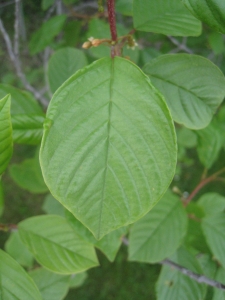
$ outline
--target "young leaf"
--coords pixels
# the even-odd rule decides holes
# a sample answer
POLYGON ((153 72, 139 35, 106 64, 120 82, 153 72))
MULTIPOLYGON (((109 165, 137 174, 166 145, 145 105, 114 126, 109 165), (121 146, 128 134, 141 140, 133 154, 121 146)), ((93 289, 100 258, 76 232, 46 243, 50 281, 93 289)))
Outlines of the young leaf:
POLYGON ((10 112, 10 106, 11 102, 10 95, 6 95, 3 99, 0 100, 0 149, 0 179, 2 174, 5 170, 11 158, 13 150, 12 129, 11 119, 10 112))
POLYGON ((43 132, 43 125, 45 118, 43 114, 16 114, 12 116, 13 136, 13 140, 15 143, 24 144, 36 145, 40 143, 41 141, 42 136, 43 132))
MULTIPOLYGON (((182 273, 175 269, 166 265, 163 266, 156 286, 157 300, 173 300, 177 299, 188 300, 204 299, 205 291, 206 291, 205 286, 199 284, 192 279, 182 274, 182 273)), ((185 250, 186 249, 180 248, 170 259, 176 263, 198 274, 202 274, 202 271, 195 257, 185 250)))
POLYGON ((27 190, 32 193, 44 193, 48 191, 48 189, 43 179, 43 178, 38 157, 38 152, 37 150, 35 157, 31 159, 27 159, 22 162, 23 163, 17 164, 13 164, 11 165, 9 170, 11 178, 15 181, 18 186, 19 186, 23 189, 27 190))
POLYGON ((203 22, 207 24, 215 30, 221 32, 221 33, 225 33, 225 2, 222 0, 206 0, 208 1, 200 0, 182 0, 183 2, 193 15, 197 18, 203 22))
POLYGON ((40 264, 51 271, 62 274, 72 274, 77 272, 81 272, 90 268, 98 265, 98 261, 93 246, 88 243, 81 238, 75 232, 70 226, 66 220, 59 216, 48 215, 46 216, 41 216, 33 217, 19 223, 18 227, 21 238, 35 258, 40 264))
POLYGON ((131 230, 129 242, 129 260, 153 263, 161 261, 175 252, 180 245, 182 240, 186 233, 187 229, 187 216, 185 211, 179 198, 170 192, 167 192, 155 207, 143 218, 134 224, 131 230))
POLYGON ((69 290, 70 278, 70 276, 66 276, 58 274, 56 274, 47 270, 43 268, 39 268, 29 272, 29 274, 34 281, 38 288, 44 300, 61 300, 65 297, 69 290))
POLYGON ((197 137, 198 135, 197 146, 197 151, 199 158, 201 162, 207 169, 211 168, 211 167, 217 159, 222 148, 224 143, 224 131, 220 128, 220 124, 214 120, 207 127, 201 130, 196 131, 197 137))
POLYGON ((78 70, 86 66, 87 64, 87 60, 83 52, 80 50, 68 47, 59 50, 55 52, 51 58, 50 58, 48 66, 48 79, 51 91, 53 93, 61 86, 64 81, 65 81, 78 70))
POLYGON ((225 242, 224 244, 225 236, 225 230, 224 232, 225 224, 225 214, 223 213, 218 213, 216 214, 208 215, 203 219, 202 223, 202 227, 207 243, 211 250, 215 258, 221 263, 224 268, 225 266, 225 242))
POLYGON ((103 252, 111 262, 115 259, 117 253, 121 245, 122 241, 122 236, 126 234, 127 232, 126 226, 113 231, 106 235, 100 240, 96 240, 92 233, 80 222, 68 211, 66 211, 66 218, 70 224, 79 236, 84 239, 88 242, 92 244, 103 252))
POLYGON ((12 232, 10 235, 10 236, 5 245, 5 249, 7 253, 13 257, 19 264, 25 267, 32 267, 33 263, 33 256, 23 243, 20 238, 18 231, 16 232, 12 232))
POLYGON ((14 299, 21 300, 29 299, 30 300, 43 300, 36 286, 33 281, 19 264, 6 253, 0 249, 0 264, 1 284, 0 293, 1 299, 14 300, 14 299))
POLYGON ((171 111, 174 121, 192 129, 200 129, 206 127, 210 122, 214 113, 223 100, 225 95, 225 79, 223 74, 216 65, 204 58, 196 55, 182 54, 169 54, 167 55, 163 55, 153 60, 146 64, 143 70, 150 78, 153 84, 162 92, 171 111))
POLYGON ((141 0, 134 0, 133 5, 134 26, 137 30, 151 32, 160 33, 168 35, 179 36, 197 36, 201 34, 201 24, 185 7, 180 0, 141 0))
POLYGON ((8 94, 12 95, 11 96, 11 112, 12 116, 16 114, 41 114, 43 113, 41 108, 38 103, 31 94, 25 91, 17 89, 12 86, 4 84, 0 84, 0 98, 4 97, 8 94))
POLYGON ((66 15, 59 15, 54 17, 53 17, 47 21, 34 33, 33 34, 29 43, 29 48, 30 52, 32 55, 36 54, 40 52, 51 43, 55 36, 59 34, 62 29, 66 19, 66 15))
POLYGON ((147 213, 157 202, 165 192, 173 176, 176 163, 176 143, 173 124, 169 111, 163 99, 156 89, 150 83, 148 77, 143 74, 140 69, 128 60, 117 57, 113 59, 104 58, 79 71, 66 82, 54 95, 48 108, 47 117, 40 153, 40 160, 44 179, 54 197, 58 200, 99 239, 108 233, 118 228, 134 222, 147 213))

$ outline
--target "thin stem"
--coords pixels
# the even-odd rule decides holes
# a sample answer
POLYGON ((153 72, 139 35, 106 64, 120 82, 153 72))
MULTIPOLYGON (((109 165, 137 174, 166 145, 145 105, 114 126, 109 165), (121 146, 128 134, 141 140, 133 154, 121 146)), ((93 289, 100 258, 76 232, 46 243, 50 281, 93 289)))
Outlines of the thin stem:
POLYGON ((199 283, 203 283, 221 290, 224 290, 225 292, 225 285, 220 282, 213 280, 203 275, 195 273, 190 270, 167 259, 164 260, 159 263, 163 265, 167 265, 177 270, 183 274, 183 275, 187 276, 192 279, 198 282, 199 283))
POLYGON ((113 42, 117 41, 117 31, 116 27, 115 10, 115 0, 108 0, 107 2, 108 14, 108 18, 110 26, 110 30, 112 39, 113 42))
POLYGON ((222 169, 210 176, 200 181, 200 182, 195 188, 192 192, 184 202, 184 204, 186 207, 189 203, 202 188, 209 183, 213 181, 223 181, 221 177, 217 177, 221 174, 225 172, 225 168, 222 168, 222 169))

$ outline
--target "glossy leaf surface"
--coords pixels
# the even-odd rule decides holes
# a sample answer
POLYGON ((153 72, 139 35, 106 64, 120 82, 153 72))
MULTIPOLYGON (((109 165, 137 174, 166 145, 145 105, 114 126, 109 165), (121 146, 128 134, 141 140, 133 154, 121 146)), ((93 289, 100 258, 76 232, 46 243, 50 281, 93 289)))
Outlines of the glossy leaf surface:
POLYGON ((221 32, 221 33, 225 33, 225 2, 222 0, 206 0, 208 1, 202 0, 182 0, 183 2, 193 15, 203 22, 207 24, 215 30, 221 32))
POLYGON ((13 150, 12 129, 11 119, 10 112, 10 103, 11 105, 10 95, 5 96, 1 101, 0 99, 0 177, 5 170, 11 158, 13 150))
POLYGON ((133 8, 134 26, 137 30, 164 34, 168 35, 179 36, 196 36, 200 35, 201 31, 201 22, 194 17, 185 7, 180 0, 141 0, 133 0, 133 8))
POLYGON ((192 129, 200 129, 206 127, 210 122, 214 113, 223 100, 225 95, 225 79, 223 74, 216 65, 204 58, 196 55, 182 54, 169 54, 167 55, 163 55, 153 60, 146 64, 143 70, 150 78, 152 82, 163 94, 171 111, 174 121, 192 129))
POLYGON ((172 120, 166 104, 159 93, 150 83, 148 77, 143 74, 140 69, 128 60, 117 57, 113 60, 107 58, 99 60, 86 68, 78 72, 67 81, 55 94, 48 109, 47 116, 40 154, 40 161, 45 181, 54 197, 58 200, 99 239, 111 231, 136 221, 148 212, 162 196, 167 188, 173 176, 176 162, 176 143, 172 120))
POLYGON ((41 141, 42 136, 43 132, 43 124, 45 119, 44 115, 40 114, 16 114, 12 116, 13 136, 13 140, 15 143, 24 144, 36 145, 40 143, 41 141))
POLYGON ((64 81, 65 81, 71 76, 78 70, 86 66, 87 65, 87 61, 86 57, 82 51, 74 48, 66 47, 55 52, 51 57, 49 61, 48 68, 48 79, 51 91, 53 93, 61 86, 64 81))
POLYGON ((27 299, 32 300, 43 300, 36 286, 33 281, 21 266, 12 258, 8 254, 1 250, 0 251, 0 272, 1 276, 0 295, 2 300, 15 300, 15 299, 19 300, 23 300, 27 299))
POLYGON ((175 252, 180 245, 182 240, 186 233, 187 229, 187 216, 185 211, 179 198, 168 191, 155 207, 144 217, 132 226, 129 241, 129 260, 153 263, 161 261, 175 252))
POLYGON ((26 245, 37 261, 46 268, 54 272, 64 274, 71 274, 85 270, 98 265, 98 261, 93 247, 78 236, 70 226, 66 220, 61 217, 52 215, 44 216, 33 217, 19 223, 19 233, 22 240, 26 245))

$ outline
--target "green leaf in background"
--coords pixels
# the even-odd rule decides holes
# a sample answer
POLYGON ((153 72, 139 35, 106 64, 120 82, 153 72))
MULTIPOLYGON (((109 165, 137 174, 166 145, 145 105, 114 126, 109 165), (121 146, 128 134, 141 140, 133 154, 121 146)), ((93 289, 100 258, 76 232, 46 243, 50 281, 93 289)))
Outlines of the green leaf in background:
POLYGON ((225 242, 224 244, 225 236, 225 214, 223 213, 218 213, 216 214, 211 214, 206 216, 202 221, 202 227, 207 243, 211 250, 214 256, 222 265, 225 269, 225 242))
POLYGON ((51 271, 62 274, 71 274, 89 269, 98 265, 98 261, 95 252, 94 247, 78 236, 66 220, 59 216, 48 215, 46 216, 40 216, 29 218, 19 223, 18 227, 20 236, 23 241, 39 263, 51 271))
POLYGON ((86 280, 87 276, 87 272, 81 272, 83 273, 72 274, 70 278, 70 288, 72 289, 80 287, 84 282, 86 280))
POLYGON ((114 261, 114 260, 122 242, 122 238, 127 232, 127 228, 123 227, 113 231, 106 235, 100 240, 96 240, 92 233, 80 222, 68 211, 66 211, 66 218, 70 224, 79 236, 84 239, 88 242, 92 244, 103 252, 111 262, 114 261))
POLYGON ((45 198, 44 202, 42 206, 42 209, 45 213, 50 214, 58 215, 64 217, 65 215, 65 209, 62 205, 61 203, 60 203, 49 193, 45 198))
POLYGON ((29 45, 29 49, 31 54, 33 55, 39 53, 53 41, 54 37, 58 35, 62 29, 66 19, 66 15, 58 15, 60 16, 55 16, 50 19, 44 23, 42 25, 36 32, 34 32, 30 40, 29 45))
POLYGON ((200 20, 208 25, 215 30, 221 32, 221 33, 225 33, 225 2, 222 0, 206 0, 208 1, 202 0, 182 0, 182 1, 194 16, 200 20))
POLYGON ((217 55, 224 53, 225 51, 224 36, 222 34, 215 32, 214 32, 210 34, 208 38, 209 42, 210 45, 214 53, 217 55))
POLYGON ((8 254, 1 250, 0 251, 0 266, 1 282, 0 295, 2 300, 23 300, 27 299, 32 300, 43 300, 36 286, 33 281, 21 266, 12 258, 8 254))
POLYGON ((117 0, 116 3, 116 12, 118 12, 126 16, 132 16, 133 14, 133 0, 117 0))
POLYGON ((11 178, 13 179, 18 186, 32 193, 44 193, 48 191, 48 189, 43 179, 43 178, 38 157, 38 150, 34 158, 24 160, 22 163, 18 164, 13 164, 11 165, 9 170, 11 178))
POLYGON ((197 202, 199 206, 203 208, 206 215, 215 214, 223 212, 225 209, 225 197, 217 193, 206 193, 200 197, 197 202))
MULTIPOLYGON (((157 300, 173 300, 177 299, 188 300, 204 299, 205 292, 206 290, 205 286, 199 284, 192 279, 184 275, 175 269, 166 265, 164 265, 161 270, 159 278, 156 286, 157 300)), ((181 248, 170 258, 172 261, 198 274, 202 274, 202 271, 198 262, 193 255, 192 255, 185 249, 181 248)))
POLYGON ((9 85, 5 84, 0 84, 0 98, 4 97, 8 94, 12 95, 11 96, 11 115, 18 114, 41 114, 43 113, 41 108, 37 101, 34 98, 30 93, 23 90, 20 90, 9 85))
POLYGON ((68 21, 68 19, 64 27, 63 28, 63 40, 65 45, 71 47, 75 47, 80 41, 80 36, 82 32, 82 22, 76 20, 68 21))
POLYGON ((67 47, 59 50, 54 53, 51 57, 49 61, 48 68, 48 80, 51 91, 53 93, 61 86, 64 81, 65 81, 78 70, 86 66, 87 65, 87 61, 86 57, 82 51, 74 48, 67 47))
POLYGON ((199 36, 201 33, 201 22, 194 17, 185 7, 180 0, 141 0, 133 0, 133 6, 134 28, 138 30, 176 36, 199 36))
POLYGON ((174 195, 169 190, 156 205, 147 215, 132 226, 129 241, 129 261, 135 261, 153 263, 161 261, 175 252, 180 245, 187 231, 187 215, 178 196, 174 195))
POLYGON ((153 60, 146 64, 143 70, 150 78, 153 84, 162 92, 171 111, 174 121, 192 129, 200 129, 206 127, 210 122, 214 113, 223 100, 225 95, 225 79, 223 74, 217 66, 205 58, 196 55, 182 54, 169 54, 167 55, 163 55, 153 60))
MULTIPOLYGON (((215 280, 216 280, 224 284, 225 284, 225 269, 221 268, 220 267, 217 271, 215 278, 215 280)), ((223 290, 220 290, 216 288, 214 290, 214 294, 212 300, 225 300, 225 294, 223 290)))
POLYGON ((156 89, 151 85, 149 80, 136 65, 127 60, 117 57, 112 60, 108 58, 102 59, 79 71, 66 82, 54 95, 48 108, 47 116, 40 154, 41 167, 45 181, 54 197, 58 200, 99 239, 111 231, 134 222, 147 213, 157 202, 167 189, 174 174, 176 162, 176 142, 173 124, 169 111, 163 99, 156 89))
POLYGON ((177 129, 177 140, 178 146, 182 146, 186 148, 193 148, 197 146, 197 137, 196 133, 189 129, 185 127, 182 127, 177 129))
POLYGON ((0 181, 0 218, 2 216, 4 209, 4 196, 3 192, 2 181, 0 181))
POLYGON ((208 169, 212 168, 211 167, 217 159, 222 148, 223 147, 225 138, 224 137, 224 131, 220 128, 220 124, 216 121, 218 120, 213 120, 207 127, 201 130, 196 131, 196 133, 198 137, 197 144, 197 151, 200 162, 208 169))
POLYGON ((13 151, 12 127, 10 112, 11 98, 9 94, 2 99, 0 101, 0 179, 7 166, 11 158, 13 151))
POLYGON ((215 278, 215 275, 217 268, 216 262, 212 260, 212 259, 211 255, 207 254, 200 253, 199 255, 198 253, 197 259, 202 269, 204 275, 210 278, 215 278))
POLYGON ((45 118, 43 114, 16 114, 12 116, 13 136, 13 140, 15 143, 24 144, 36 145, 40 144, 43 132, 43 125, 45 118))
POLYGON ((41 4, 41 8, 44 10, 46 10, 55 3, 56 0, 42 0, 41 4))
POLYGON ((43 268, 39 268, 29 272, 29 274, 34 281, 38 288, 42 296, 43 300, 62 300, 67 294, 69 290, 70 278, 70 276, 67 276, 53 273, 43 268))
POLYGON ((5 245, 5 249, 7 253, 11 256, 21 265, 25 267, 32 267, 33 263, 33 256, 23 243, 20 238, 18 231, 11 233, 9 238, 6 242, 5 245))

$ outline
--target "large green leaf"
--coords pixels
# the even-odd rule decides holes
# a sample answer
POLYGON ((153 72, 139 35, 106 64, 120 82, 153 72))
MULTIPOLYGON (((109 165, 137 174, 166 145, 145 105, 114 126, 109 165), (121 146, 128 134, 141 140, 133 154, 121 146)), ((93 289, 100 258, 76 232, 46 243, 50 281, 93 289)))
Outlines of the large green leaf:
POLYGON ((23 300, 27 299, 32 300, 43 300, 36 286, 33 281, 19 264, 6 253, 0 249, 0 299, 5 300, 23 300))
POLYGON ((20 264, 25 267, 32 267, 33 263, 33 256, 23 243, 19 235, 18 231, 11 233, 9 238, 5 244, 5 249, 7 253, 11 256, 20 264))
POLYGON ((59 216, 51 215, 41 216, 33 217, 19 223, 18 227, 21 238, 38 262, 46 268, 54 272, 64 274, 71 274, 85 270, 98 265, 98 261, 93 246, 85 241, 74 231, 66 220, 59 216))
POLYGON ((52 42, 55 36, 59 34, 62 29, 66 19, 66 15, 59 15, 53 17, 44 23, 42 25, 36 32, 34 32, 29 43, 29 45, 30 53, 33 55, 39 52, 40 52, 52 42))
POLYGON ((207 24, 215 30, 221 32, 221 33, 225 33, 225 4, 224 0, 206 0, 208 1, 202 0, 182 0, 182 1, 194 16, 207 24))
POLYGON ((133 0, 133 8, 134 26, 137 30, 151 32, 160 33, 168 35, 179 36, 197 36, 201 34, 201 22, 194 17, 185 7, 180 0, 141 0, 133 0))
POLYGON ((180 245, 182 240, 186 233, 187 229, 187 215, 178 196, 174 195, 170 192, 167 192, 155 207, 143 218, 134 224, 131 230, 129 242, 129 260, 153 263, 158 262, 174 253, 180 245))
POLYGON ((13 150, 12 128, 10 112, 11 99, 9 94, 2 99, 0 101, 0 179, 2 174, 5 170, 11 158, 13 150))
POLYGON ((225 140, 224 135, 224 130, 221 128, 219 123, 215 120, 212 121, 207 127, 201 130, 196 131, 197 137, 198 135, 197 144, 197 151, 199 159, 204 166, 208 169, 215 163, 223 146, 225 140))
MULTIPOLYGON (((213 299, 211 300, 225 300, 225 294, 223 290, 218 290, 220 289, 215 288, 214 291, 213 299)), ((225 269, 221 268, 220 268, 217 270, 216 277, 215 279, 220 282, 224 284, 225 284, 225 269)))
POLYGON ((21 187, 23 189, 27 190, 32 193, 44 193, 48 191, 48 189, 43 179, 43 178, 38 157, 38 150, 34 158, 24 160, 22 163, 18 164, 12 164, 9 169, 11 178, 15 181, 17 185, 21 187))
POLYGON ((27 144, 36 145, 40 143, 41 141, 42 136, 43 132, 43 124, 45 119, 44 115, 40 114, 16 114, 12 116, 13 136, 13 141, 16 143, 27 144))
POLYGON ((222 265, 225 269, 225 242, 224 244, 225 236, 225 214, 223 213, 219 213, 215 214, 211 214, 206 216, 201 223, 204 234, 206 238, 207 243, 209 246, 214 256, 222 265))
POLYGON ((29 274, 34 281, 38 288, 42 296, 43 300, 61 300, 65 297, 69 290, 70 280, 70 276, 67 276, 53 273, 43 268, 39 268, 29 272, 29 274))
MULTIPOLYGON (((205 291, 205 286, 199 284, 192 279, 184 275, 175 269, 171 267, 165 265, 163 266, 156 286, 157 300, 173 300, 177 299, 184 300, 191 300, 204 299, 205 291)), ((180 248, 171 258, 171 260, 180 265, 198 274, 202 274, 202 270, 201 270, 200 266, 194 256, 193 256, 188 252, 184 249, 180 248)))
POLYGON ((4 97, 8 94, 12 95, 11 96, 11 112, 12 116, 16 114, 41 114, 42 110, 38 103, 31 94, 25 91, 17 89, 12 86, 4 84, 0 84, 0 98, 4 97))
POLYGON ((101 250, 107 257, 110 261, 114 261, 114 260, 122 242, 122 236, 124 236, 127 232, 127 228, 123 227, 113 231, 106 235, 100 240, 96 240, 92 233, 79 221, 68 211, 66 211, 66 217, 70 224, 79 236, 84 239, 88 242, 92 244, 97 248, 101 250))
POLYGON ((55 52, 51 58, 50 58, 48 66, 48 79, 51 90, 53 94, 62 84, 65 81, 78 70, 82 68, 87 65, 87 60, 83 52, 80 50, 68 47, 66 47, 55 52))
POLYGON ((223 73, 213 63, 206 59, 197 55, 181 54, 170 54, 166 55, 163 55, 151 61, 144 66, 144 71, 150 78, 152 82, 163 94, 171 111, 174 120, 179 123, 184 125, 189 128, 194 129, 200 129, 206 127, 210 122, 214 113, 223 100, 225 95, 225 79, 223 73))
POLYGON ((58 200, 99 239, 111 231, 136 221, 148 212, 157 202, 167 189, 173 176, 176 162, 176 143, 173 124, 167 107, 163 99, 156 89, 150 83, 148 77, 143 74, 140 69, 128 60, 117 57, 114 59, 106 58, 99 60, 72 76, 55 94, 49 105, 40 154, 40 161, 45 181, 54 197, 58 200))

